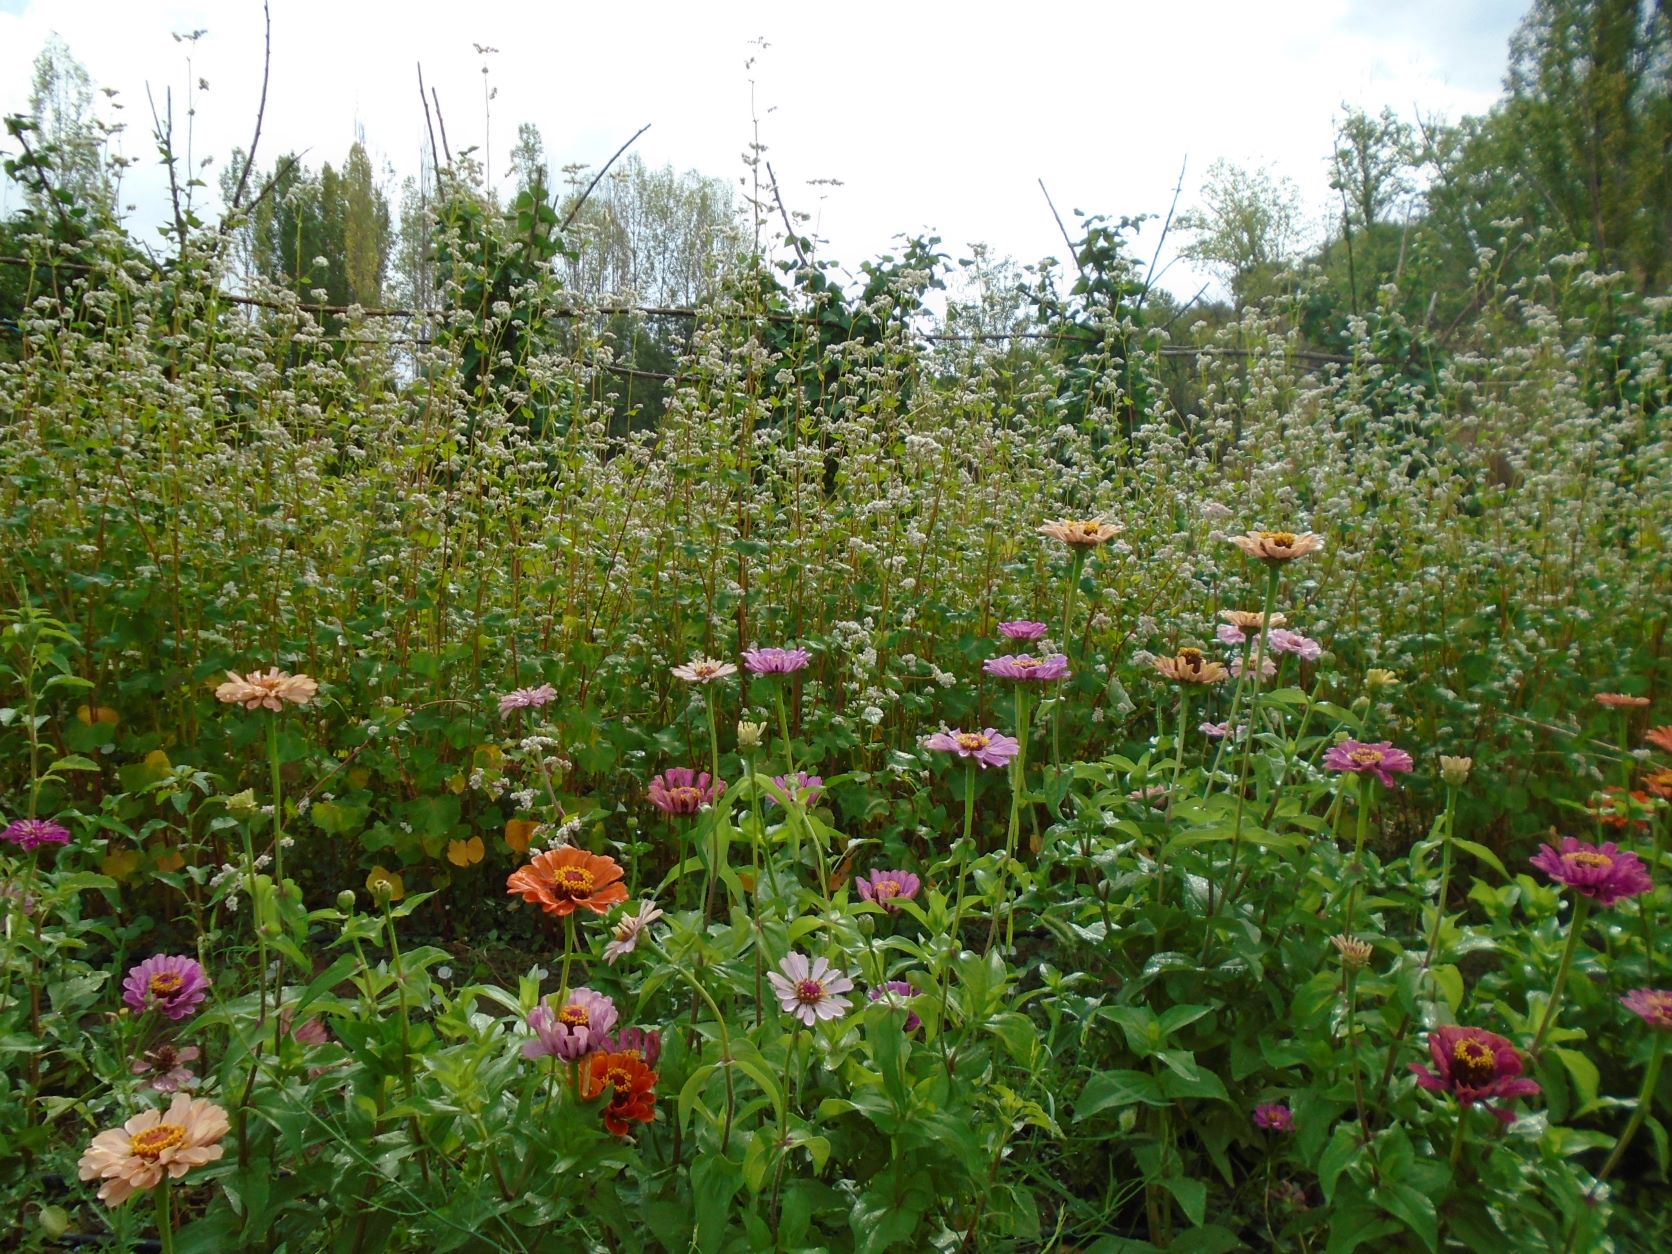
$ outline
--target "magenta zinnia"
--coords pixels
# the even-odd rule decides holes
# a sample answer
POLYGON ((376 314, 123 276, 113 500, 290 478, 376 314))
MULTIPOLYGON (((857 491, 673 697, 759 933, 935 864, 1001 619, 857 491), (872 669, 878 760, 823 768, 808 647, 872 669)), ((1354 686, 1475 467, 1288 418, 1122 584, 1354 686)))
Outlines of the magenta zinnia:
POLYGON ((966 732, 956 729, 931 735, 924 742, 926 748, 937 751, 953 753, 962 758, 972 759, 984 768, 1005 766, 1019 753, 1020 745, 1016 738, 1002 734, 992 727, 978 732, 966 732))
MULTIPOLYGON (((784 775, 772 777, 775 785, 798 804, 805 806, 810 805, 822 794, 824 781, 821 776, 810 774, 805 771, 798 771, 794 776, 784 775)), ((771 805, 778 805, 778 799, 768 793, 767 802, 771 805)))
MULTIPOLYGON (((1428 1044, 1435 1069, 1434 1073, 1420 1063, 1408 1064, 1422 1088, 1438 1092, 1451 1092, 1464 1107, 1497 1099, 1508 1101, 1540 1092, 1539 1084, 1522 1077, 1523 1063, 1519 1053, 1507 1039, 1481 1028, 1445 1026, 1430 1031, 1428 1044)), ((1507 1125, 1515 1116, 1501 1106, 1487 1106, 1493 1115, 1507 1125)))
POLYGON ((998 623, 998 628, 1001 634, 1012 640, 1029 642, 1039 640, 1046 634, 1048 627, 1047 623, 1031 620, 1015 620, 998 623))
POLYGON ((70 839, 70 831, 56 821, 37 819, 18 819, 8 824, 0 834, 0 839, 20 846, 23 851, 30 852, 44 844, 67 844, 70 839))
POLYGON ((839 1018, 850 1009, 851 1004, 847 998, 839 995, 853 990, 853 981, 840 969, 832 967, 828 960, 822 957, 812 960, 797 952, 790 952, 776 971, 767 973, 783 1011, 812 1027, 818 1020, 839 1018))
POLYGON ((862 899, 868 902, 874 902, 891 913, 898 910, 897 899, 912 900, 922 886, 918 876, 907 871, 874 869, 856 880, 856 886, 862 899))
POLYGON ((1393 773, 1410 773, 1414 768, 1414 762, 1409 754, 1386 741, 1371 743, 1348 739, 1330 748, 1325 755, 1323 764, 1326 769, 1345 773, 1374 774, 1384 786, 1394 787, 1393 773))
POLYGON ((758 675, 781 675, 798 671, 809 665, 811 658, 807 650, 800 648, 787 649, 779 647, 744 649, 743 656, 747 670, 758 675))
POLYGON ((665 813, 676 815, 694 815, 704 806, 711 804, 724 794, 727 785, 722 781, 713 781, 709 772, 699 772, 687 767, 674 767, 653 778, 649 786, 648 795, 652 804, 665 813))
POLYGON ((1559 849, 1548 844, 1541 845, 1541 852, 1530 859, 1532 865, 1543 871, 1556 881, 1607 907, 1623 898, 1636 896, 1652 890, 1653 882, 1645 866, 1635 853, 1621 851, 1613 841, 1597 846, 1569 837, 1563 837, 1559 849))
POLYGON ((1067 678, 1069 674, 1066 655, 1055 654, 1045 657, 1030 655, 1005 655, 988 659, 982 666, 985 673, 1006 679, 1027 682, 1046 682, 1067 678))
POLYGON ((531 1059, 552 1055, 564 1061, 575 1061, 597 1047, 618 1021, 618 1013, 611 999, 583 986, 573 990, 560 1007, 553 998, 536 1007, 528 1017, 528 1024, 536 1036, 523 1044, 523 1057, 531 1059))
POLYGON ((1282 1132, 1290 1132, 1294 1130, 1294 1121, 1292 1111, 1284 1102, 1261 1104, 1255 1108, 1252 1117, 1256 1126, 1264 1130, 1282 1132))
POLYGON ((154 1008, 171 1020, 179 1021, 193 1014, 205 999, 210 982, 203 967, 195 960, 186 956, 156 955, 131 968, 123 983, 125 1004, 137 1014, 154 1008))
POLYGON ((1664 1031, 1672 1031, 1672 991, 1644 988, 1632 990, 1620 998, 1621 1003, 1652 1027, 1664 1031))
POLYGON ((634 1027, 622 1029, 619 1033, 607 1036, 596 1043, 595 1047, 599 1053, 626 1055, 640 1059, 648 1066, 655 1067, 659 1059, 661 1051, 661 1037, 659 1031, 634 1027))

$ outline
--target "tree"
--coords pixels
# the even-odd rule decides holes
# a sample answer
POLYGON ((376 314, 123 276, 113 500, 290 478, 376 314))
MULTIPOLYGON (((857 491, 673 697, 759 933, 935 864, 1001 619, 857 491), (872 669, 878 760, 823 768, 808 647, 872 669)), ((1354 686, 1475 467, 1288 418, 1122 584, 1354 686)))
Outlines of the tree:
POLYGON ((1337 126, 1335 151, 1333 156, 1331 187, 1342 195, 1352 225, 1367 228, 1380 221, 1415 189, 1410 174, 1416 148, 1412 127, 1400 121, 1388 107, 1376 118, 1355 107, 1345 106, 1345 114, 1337 126))
POLYGON ((1299 190, 1289 177, 1275 177, 1264 167, 1251 170, 1220 159, 1207 169, 1202 191, 1203 203, 1180 217, 1179 226, 1197 236, 1180 252, 1187 257, 1201 262, 1227 285, 1237 306, 1246 304, 1271 290, 1274 275, 1291 257, 1301 235, 1301 204, 1299 190))

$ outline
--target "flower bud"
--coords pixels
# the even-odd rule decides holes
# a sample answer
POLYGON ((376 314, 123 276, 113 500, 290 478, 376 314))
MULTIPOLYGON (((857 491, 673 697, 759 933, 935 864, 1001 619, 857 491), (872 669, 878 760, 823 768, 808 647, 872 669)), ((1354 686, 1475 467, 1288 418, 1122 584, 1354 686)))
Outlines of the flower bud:
POLYGON ((1471 757, 1457 757, 1442 755, 1440 759, 1442 780, 1449 786, 1455 788, 1463 786, 1467 782, 1473 765, 1471 757))
POLYGON ((1340 956, 1341 965, 1349 971, 1359 971, 1368 967, 1373 951, 1370 943, 1342 934, 1337 934, 1330 938, 1331 943, 1337 950, 1340 956))
POLYGON ((1395 671, 1383 668, 1373 668, 1367 671, 1365 678, 1366 687, 1373 693, 1397 687, 1400 681, 1395 671))
POLYGON ((765 722, 753 722, 746 720, 739 720, 736 728, 738 748, 740 752, 750 752, 762 747, 766 726, 765 722))
POLYGON ((235 815, 247 817, 253 814, 259 809, 253 789, 247 789, 241 792, 228 797, 226 803, 228 810, 235 815))
POLYGON ((345 889, 338 893, 336 901, 338 910, 346 914, 354 912, 356 905, 356 897, 354 891, 345 889))

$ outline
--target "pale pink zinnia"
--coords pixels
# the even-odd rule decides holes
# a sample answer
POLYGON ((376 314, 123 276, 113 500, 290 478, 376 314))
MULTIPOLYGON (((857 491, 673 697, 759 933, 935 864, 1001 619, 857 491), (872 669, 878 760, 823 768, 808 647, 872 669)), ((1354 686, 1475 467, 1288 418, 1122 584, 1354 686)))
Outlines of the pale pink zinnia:
POLYGON ((912 900, 922 886, 919 877, 912 873, 900 870, 874 869, 856 880, 856 887, 863 900, 876 903, 892 914, 898 910, 897 900, 912 900))
POLYGON ((675 677, 691 683, 705 684, 714 682, 738 673, 735 664, 702 657, 698 657, 685 664, 671 668, 671 672, 675 677))
POLYGON ((849 999, 840 995, 854 989, 853 981, 841 969, 834 968, 823 956, 812 960, 797 952, 790 952, 781 963, 777 972, 767 972, 783 1011, 812 1027, 818 1020, 839 1018, 851 1008, 849 999))
POLYGON ((758 675, 781 675, 798 671, 809 665, 811 656, 807 650, 800 648, 787 649, 779 647, 744 649, 743 656, 747 670, 758 675))
POLYGON ((547 684, 537 687, 516 689, 499 697, 498 707, 500 715, 504 717, 517 710, 542 707, 556 700, 558 694, 554 686, 547 684))
POLYGON ((998 623, 998 628, 1001 634, 1010 640, 1031 642, 1039 640, 1046 634, 1048 627, 1047 623, 1030 620, 1015 620, 998 623))
POLYGON ((1410 773, 1414 768, 1414 763, 1409 753, 1394 747, 1389 741, 1370 743, 1349 739, 1332 747, 1326 752, 1323 762, 1325 769, 1346 773, 1375 774, 1383 785, 1392 788, 1395 784, 1393 773, 1410 773))
POLYGON ((1046 657, 1031 655, 1005 655, 987 659, 983 665, 983 672, 1001 678, 1024 682, 1045 682, 1063 679, 1069 677, 1068 658, 1062 654, 1054 654, 1046 657))
POLYGON ((1613 841, 1597 846, 1569 837, 1563 837, 1559 849, 1548 844, 1541 845, 1541 852, 1530 859, 1531 864, 1562 884, 1604 906, 1610 906, 1620 899, 1640 895, 1654 889, 1653 881, 1645 865, 1635 853, 1621 851, 1613 841))
POLYGON ((650 924, 662 917, 664 912, 649 898, 640 902, 636 911, 624 914, 617 919, 613 931, 613 939, 604 947, 603 956, 607 964, 612 965, 620 958, 635 951, 643 933, 650 924))
POLYGON ((1314 662, 1320 659, 1323 651, 1320 643, 1298 632, 1283 628, 1275 628, 1268 633, 1268 642, 1271 652, 1293 654, 1300 657, 1303 661, 1314 662))
POLYGON ((1006 766, 1020 751, 1019 741, 992 728, 987 728, 979 732, 966 732, 959 729, 937 733, 926 738, 923 745, 930 750, 953 753, 962 758, 972 759, 984 768, 1006 766))
POLYGON ((215 695, 222 702, 241 705, 248 710, 263 708, 276 712, 282 710, 285 703, 306 706, 318 692, 318 683, 309 676, 288 674, 275 667, 264 673, 257 671, 241 676, 236 672, 227 671, 227 681, 217 687, 215 695))
POLYGON ((726 788, 724 781, 713 781, 709 772, 698 772, 688 767, 673 767, 654 777, 649 785, 648 794, 650 802, 663 812, 672 815, 693 815, 722 796, 726 788))

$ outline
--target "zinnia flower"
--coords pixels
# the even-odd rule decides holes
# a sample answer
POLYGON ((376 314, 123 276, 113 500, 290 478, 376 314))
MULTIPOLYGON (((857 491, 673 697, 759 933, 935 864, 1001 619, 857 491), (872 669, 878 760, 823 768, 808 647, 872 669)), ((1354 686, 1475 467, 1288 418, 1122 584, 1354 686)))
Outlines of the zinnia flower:
POLYGON ((782 675, 798 671, 809 665, 811 658, 807 650, 801 648, 787 649, 777 647, 747 649, 742 654, 747 670, 758 675, 782 675))
POLYGON ((198 1060, 201 1051, 195 1046, 177 1047, 168 1043, 164 1043, 132 1061, 130 1069, 134 1075, 151 1075, 147 1086, 157 1092, 172 1093, 195 1084, 198 1079, 186 1064, 198 1060))
MULTIPOLYGON (((821 776, 810 774, 805 771, 797 771, 794 777, 788 775, 774 776, 773 781, 778 788, 799 804, 804 806, 811 805, 823 792, 823 780, 821 776)), ((771 805, 778 805, 777 798, 768 793, 767 802, 771 805)))
POLYGON ((921 1026, 921 1018, 905 1004, 905 1000, 917 995, 917 990, 907 982, 902 980, 892 980, 869 990, 868 999, 873 1002, 886 1001, 891 1005, 904 1007, 907 1012, 903 1027, 904 1032, 914 1032, 921 1026))
POLYGON ((1639 790, 1628 791, 1614 784, 1592 794, 1588 801, 1587 811, 1600 825, 1622 829, 1631 826, 1646 829, 1651 825, 1657 807, 1647 792, 1639 790))
POLYGON ((1208 660, 1201 650, 1188 647, 1179 650, 1176 656, 1168 657, 1159 657, 1154 660, 1154 668, 1164 677, 1177 683, 1206 685, 1223 681, 1230 674, 1224 665, 1216 661, 1208 660))
POLYGON ((1620 693, 1605 692, 1595 694, 1595 701, 1599 704, 1612 709, 1627 709, 1647 707, 1650 703, 1650 698, 1620 693))
POLYGON ((675 677, 691 683, 706 684, 737 674, 737 668, 735 664, 699 657, 683 665, 670 668, 675 677))
POLYGON ((1010 640, 1029 642, 1039 640, 1046 634, 1048 627, 1046 623, 1029 620, 1016 620, 998 623, 998 628, 1001 634, 1010 640))
POLYGON ((1466 783, 1472 770, 1473 762, 1471 757, 1458 757, 1441 755, 1440 759, 1442 780, 1451 787, 1461 787, 1466 783))
POLYGON ((1410 773, 1414 768, 1414 762, 1409 754, 1387 742, 1364 743, 1350 738, 1326 751, 1323 764, 1326 769, 1344 773, 1373 774, 1387 787, 1394 787, 1393 773, 1410 773))
POLYGON ((1281 563, 1321 551, 1324 546, 1324 538, 1311 532, 1297 533, 1282 531, 1255 530, 1242 535, 1228 537, 1247 556, 1272 564, 1281 563))
POLYGON ((572 990, 567 1001, 558 1007, 554 999, 535 1007, 528 1017, 528 1024, 536 1036, 525 1042, 521 1050, 525 1058, 533 1059, 545 1056, 554 1056, 564 1061, 575 1061, 596 1047, 618 1022, 618 1013, 611 999, 583 986, 572 990))
MULTIPOLYGON (((1234 733, 1228 721, 1218 723, 1204 722, 1200 724, 1198 730, 1211 740, 1219 740, 1234 733)), ((1240 736, 1245 729, 1246 724, 1237 726, 1234 734, 1240 736)))
POLYGON ((663 916, 663 912, 650 898, 640 902, 636 912, 623 914, 614 925, 613 940, 606 945, 603 954, 606 963, 612 965, 620 958, 635 951, 644 930, 652 923, 663 916))
POLYGON ((286 1006, 280 1012, 280 1024, 281 1032, 300 1044, 308 1046, 318 1046, 328 1042, 329 1034, 323 1022, 316 1017, 308 1019, 298 1026, 294 1025, 295 1012, 293 1007, 286 1006))
MULTIPOLYGON (((1508 1101, 1540 1092, 1537 1083, 1521 1077, 1524 1067, 1519 1053, 1507 1039, 1480 1028, 1445 1026, 1430 1031, 1428 1043, 1436 1073, 1419 1063, 1409 1063, 1409 1069, 1418 1076, 1419 1087, 1438 1092, 1451 1092, 1464 1107, 1497 1099, 1508 1101)), ((1501 1106, 1487 1107, 1504 1125, 1513 1122, 1514 1116, 1501 1106)))
POLYGON ((70 831, 54 820, 30 819, 17 819, 10 823, 0 833, 0 840, 18 845, 25 852, 31 852, 44 844, 67 844, 70 840, 70 831))
POLYGON ((987 659, 983 665, 984 672, 1001 678, 1019 681, 1044 682, 1067 678, 1069 674, 1066 655, 1055 654, 1047 657, 1040 657, 1032 655, 1008 655, 987 659))
POLYGON ((1632 990, 1620 998, 1622 1004, 1652 1027, 1664 1031, 1672 1031, 1672 991, 1642 988, 1632 990))
POLYGON ((1321 658, 1323 650, 1319 642, 1294 631, 1282 628, 1275 628, 1268 633, 1269 650, 1274 653, 1287 653, 1299 656, 1303 661, 1314 662, 1321 658))
POLYGON ((556 700, 558 694, 554 686, 547 684, 532 688, 518 688, 499 697, 498 708, 501 716, 506 717, 516 710, 542 707, 556 700))
POLYGON ((192 1015, 205 999, 210 982, 203 967, 195 960, 187 956, 155 955, 131 968, 123 983, 125 1004, 137 1014, 154 1008, 173 1021, 179 1021, 192 1015))
POLYGON ((659 1031, 634 1027, 622 1029, 619 1033, 605 1037, 594 1046, 599 1052, 623 1055, 640 1059, 651 1067, 656 1067, 661 1051, 661 1037, 659 1031))
POLYGON ((649 801, 658 808, 669 815, 689 815, 698 813, 702 807, 711 804, 724 794, 727 785, 722 781, 712 781, 709 772, 698 773, 691 767, 674 767, 652 778, 648 791, 649 801))
MULTIPOLYGON (((1242 643, 1241 632, 1258 632, 1262 625, 1263 616, 1261 611, 1251 611, 1230 609, 1220 611, 1218 617, 1239 633, 1239 638, 1232 643, 1242 643)), ((1283 626, 1287 623, 1286 615, 1280 612, 1274 612, 1264 621, 1271 629, 1283 626)))
POLYGON ((1672 800, 1672 768, 1659 768, 1644 775, 1643 782, 1646 790, 1653 795, 1664 800, 1672 800))
POLYGON ((862 900, 876 903, 892 914, 898 910, 897 899, 912 900, 922 886, 918 876, 907 871, 874 869, 854 881, 862 900))
POLYGON ((597 1052, 592 1055, 589 1068, 583 1071, 583 1097, 593 1099, 610 1089, 610 1099, 603 1111, 603 1122, 611 1133, 618 1136, 628 1136, 631 1122, 651 1123, 655 1116, 655 1086, 659 1078, 658 1074, 639 1058, 624 1052, 613 1053, 597 1052))
POLYGON ((1020 752, 1020 745, 1018 739, 1003 734, 992 728, 987 728, 980 732, 966 732, 956 729, 931 735, 924 742, 926 748, 937 751, 953 753, 962 758, 972 758, 983 768, 1005 766, 1020 752))
POLYGON ((1260 1104, 1254 1110, 1252 1118, 1255 1125, 1264 1130, 1280 1132, 1292 1132, 1294 1128, 1294 1120, 1292 1112, 1284 1102, 1260 1104))
MULTIPOLYGON (((1277 666, 1268 654, 1249 659, 1249 671, 1257 671, 1260 679, 1270 679, 1277 674, 1277 666)), ((1228 674, 1239 679, 1244 673, 1244 661, 1240 656, 1230 662, 1228 674)))
POLYGON ((1672 753, 1672 724, 1650 728, 1645 734, 1645 738, 1648 743, 1668 753, 1672 753))
POLYGON ((1342 966, 1353 971, 1360 971, 1367 967, 1373 955, 1373 948, 1370 943, 1344 934, 1336 934, 1329 938, 1332 945, 1338 952, 1342 966))
POLYGON ((1636 854, 1622 851, 1611 841, 1598 847, 1571 837, 1563 837, 1559 850, 1548 844, 1541 845, 1541 852, 1531 859, 1531 864, 1549 875, 1552 879, 1606 907, 1623 898, 1636 896, 1652 890, 1653 882, 1646 868, 1636 854))
POLYGON ((780 965, 779 971, 767 973, 784 1012, 789 1013, 808 1026, 814 1025, 817 1020, 842 1017, 850 1007, 849 999, 839 995, 853 989, 854 983, 842 970, 831 967, 827 959, 820 957, 810 962, 802 953, 790 952, 780 965))
POLYGON ((216 1104, 182 1092, 175 1095, 167 1111, 145 1110, 128 1120, 121 1129, 99 1133, 79 1160, 80 1180, 102 1179, 98 1197, 112 1207, 122 1205, 135 1191, 154 1188, 165 1176, 179 1180, 193 1167, 220 1159, 224 1150, 220 1142, 230 1129, 226 1112, 216 1104))
POLYGON ((600 915, 608 913, 610 907, 626 900, 628 889, 622 881, 623 869, 611 857, 593 854, 573 846, 564 846, 535 855, 527 865, 511 873, 507 882, 508 891, 538 905, 554 918, 569 915, 579 907, 600 915))
POLYGON ((1065 519, 1048 521, 1038 528, 1039 533, 1075 548, 1091 548, 1104 544, 1118 534, 1119 528, 1103 521, 1101 517, 1096 516, 1085 520, 1065 519))
POLYGON ((244 677, 235 672, 227 671, 227 681, 217 687, 215 695, 222 702, 241 705, 248 710, 263 708, 277 712, 288 702, 299 706, 308 704, 318 692, 318 684, 313 678, 301 674, 291 675, 275 667, 265 673, 253 672, 244 677))

